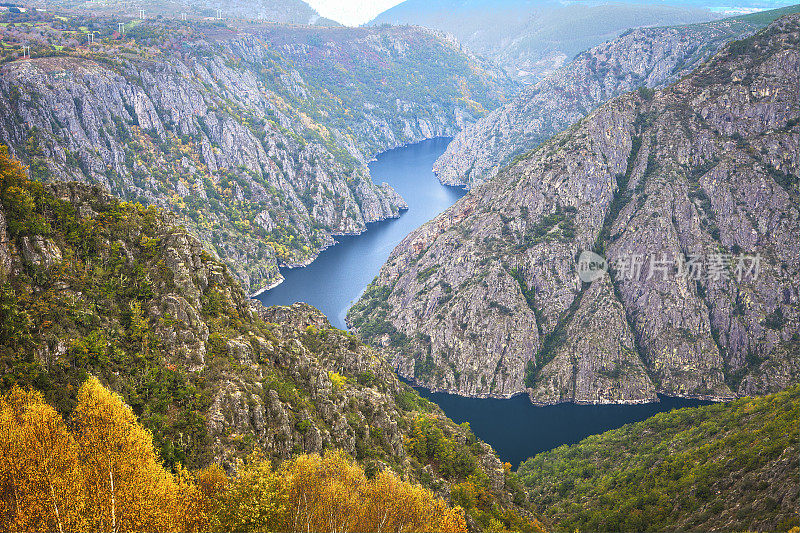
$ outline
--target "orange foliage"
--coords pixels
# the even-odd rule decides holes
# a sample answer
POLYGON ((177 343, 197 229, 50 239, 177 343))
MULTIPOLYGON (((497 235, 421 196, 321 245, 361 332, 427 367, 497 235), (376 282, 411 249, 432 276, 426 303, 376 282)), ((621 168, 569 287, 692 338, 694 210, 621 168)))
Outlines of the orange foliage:
POLYGON ((139 425, 132 411, 119 396, 104 388, 95 377, 82 384, 69 427, 55 410, 44 402, 42 394, 15 388, 0 398, 0 531, 182 531, 342 531, 363 532, 400 531, 454 532, 467 531, 463 509, 453 508, 425 488, 403 481, 387 470, 369 480, 360 466, 339 450, 321 455, 302 455, 273 471, 270 462, 253 457, 231 481, 216 464, 194 473, 179 467, 175 475, 163 469, 149 432, 139 425))
POLYGON ((70 431, 60 416, 44 402, 41 394, 15 388, 0 400, 0 529, 10 531, 185 531, 187 522, 197 522, 197 517, 184 508, 186 485, 162 467, 153 448, 151 435, 137 423, 131 410, 120 398, 103 387, 95 378, 90 378, 80 389, 70 431))
POLYGON ((303 455, 285 463, 274 473, 267 461, 254 461, 241 469, 238 477, 232 481, 220 503, 218 530, 255 531, 286 531, 303 532, 326 531, 372 532, 395 531, 453 532, 467 531, 462 508, 450 508, 445 501, 423 487, 403 481, 388 471, 381 472, 373 479, 367 479, 363 469, 340 451, 331 451, 323 457, 317 454, 303 455))
POLYGON ((45 403, 39 393, 23 391, 17 387, 0 400, 0 522, 5 530, 26 531, 70 531, 86 528, 83 519, 85 508, 85 500, 75 497, 76 488, 82 484, 82 473, 78 458, 77 444, 59 415, 45 403))

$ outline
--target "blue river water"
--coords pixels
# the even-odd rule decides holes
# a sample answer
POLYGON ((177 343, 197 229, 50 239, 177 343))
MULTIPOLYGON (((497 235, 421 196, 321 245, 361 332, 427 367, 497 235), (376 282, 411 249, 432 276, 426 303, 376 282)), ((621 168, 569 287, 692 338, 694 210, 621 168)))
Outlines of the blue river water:
MULTIPOLYGON (((338 244, 326 250, 308 267, 282 270, 285 280, 282 284, 257 297, 266 305, 287 305, 297 302, 306 302, 323 311, 335 327, 346 329, 344 319, 347 311, 377 274, 391 252, 407 234, 442 212, 466 193, 463 189, 440 185, 431 169, 434 162, 443 152, 451 139, 439 138, 384 152, 369 165, 374 182, 387 181, 408 202, 409 208, 399 218, 370 224, 367 232, 358 236, 337 237, 338 244)), ((448 416, 458 423, 468 422, 477 436, 493 446, 501 459, 517 467, 521 461, 541 452, 566 444, 574 443, 590 435, 608 431, 670 409, 701 405, 709 402, 662 397, 660 403, 633 405, 612 405, 594 406, 567 404, 543 407, 533 406, 525 395, 509 399, 475 399, 417 389, 422 395, 440 405, 448 416)))
POLYGON ((678 408, 706 405, 712 403, 707 401, 660 396, 660 403, 621 405, 578 405, 566 403, 550 406, 533 406, 526 394, 507 399, 487 399, 467 398, 445 393, 432 393, 424 389, 416 388, 420 395, 438 404, 451 419, 458 423, 469 422, 474 434, 494 447, 502 461, 509 462, 516 469, 520 462, 541 452, 550 450, 562 445, 575 443, 589 436, 621 427, 626 424, 643 420, 656 414, 678 408))
POLYGON ((309 267, 280 270, 286 279, 282 284, 258 296, 259 300, 266 305, 289 305, 296 302, 305 302, 321 310, 336 328, 346 329, 344 319, 347 311, 379 272, 391 252, 406 235, 443 211, 465 194, 464 189, 440 185, 432 171, 433 162, 443 153, 449 142, 450 138, 437 138, 381 153, 369 166, 374 183, 387 182, 408 202, 409 207, 399 218, 369 224, 366 232, 361 235, 336 237, 338 244, 326 249, 309 267))

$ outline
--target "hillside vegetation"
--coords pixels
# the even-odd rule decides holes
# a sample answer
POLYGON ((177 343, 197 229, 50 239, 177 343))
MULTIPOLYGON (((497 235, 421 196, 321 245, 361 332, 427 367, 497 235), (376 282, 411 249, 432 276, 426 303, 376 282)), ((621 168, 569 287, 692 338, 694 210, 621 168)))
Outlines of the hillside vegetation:
MULTIPOLYGON (((224 18, 232 17, 242 19, 251 19, 260 23, 270 22, 303 25, 309 24, 330 25, 339 25, 335 21, 323 18, 303 0, 150 0, 146 3, 141 5, 147 17, 180 18, 183 13, 188 19, 205 18, 216 18, 219 10, 224 18)), ((121 0, 107 0, 102 3, 98 3, 91 0, 53 0, 47 6, 78 12, 128 17, 133 15, 139 8, 121 0)))
POLYGON ((524 505, 527 496, 509 466, 501 463, 491 448, 476 438, 467 425, 456 425, 437 407, 400 382, 382 354, 332 326, 320 312, 304 304, 267 309, 248 298, 237 281, 184 230, 172 224, 169 213, 112 198, 100 188, 71 183, 49 185, 27 179, 24 169, 0 149, 0 387, 5 392, 16 385, 37 389, 61 416, 68 417, 80 402, 80 385, 93 376, 124 399, 152 437, 161 462, 170 467, 202 468, 214 463, 233 470, 239 460, 256 451, 277 464, 301 455, 341 450, 359 463, 371 478, 384 469, 420 484, 463 508, 470 530, 494 528, 534 531, 540 526, 524 505))
POLYGON ((660 414, 649 419, 538 455, 520 465, 519 475, 530 492, 534 506, 560 531, 787 531, 800 525, 798 521, 800 387, 795 386, 783 392, 760 398, 745 398, 726 404, 682 409, 660 414))
POLYGON ((270 461, 251 456, 230 479, 217 465, 191 472, 179 466, 174 474, 163 468, 149 432, 139 425, 131 408, 92 377, 80 387, 75 408, 66 422, 38 393, 15 388, 0 398, 0 531, 180 531, 185 533, 199 531, 350 531, 359 532, 398 531, 445 532, 467 531, 462 508, 451 508, 431 492, 384 470, 368 480, 363 469, 341 452, 331 451, 324 456, 303 454, 273 470, 270 461))

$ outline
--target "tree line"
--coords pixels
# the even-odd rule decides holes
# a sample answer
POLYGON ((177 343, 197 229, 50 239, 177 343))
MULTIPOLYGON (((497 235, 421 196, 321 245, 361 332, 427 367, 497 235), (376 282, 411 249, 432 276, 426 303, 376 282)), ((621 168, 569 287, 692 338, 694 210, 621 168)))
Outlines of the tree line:
POLYGON ((241 461, 231 475, 215 464, 194 472, 177 465, 173 472, 164 468, 153 445, 152 434, 139 424, 131 408, 93 377, 80 386, 76 407, 66 421, 37 391, 15 387, 0 398, 0 531, 180 531, 184 532, 219 531, 467 531, 463 509, 451 506, 427 489, 402 480, 386 469, 368 479, 362 467, 341 451, 299 456, 276 466, 256 453, 241 461))

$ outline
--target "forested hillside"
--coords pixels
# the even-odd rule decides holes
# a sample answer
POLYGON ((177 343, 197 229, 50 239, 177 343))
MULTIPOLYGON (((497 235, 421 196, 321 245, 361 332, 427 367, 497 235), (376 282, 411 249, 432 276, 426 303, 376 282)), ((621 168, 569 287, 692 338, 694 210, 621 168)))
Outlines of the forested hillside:
POLYGON ((520 465, 519 475, 531 493, 534 506, 542 512, 557 531, 788 531, 800 525, 798 518, 800 414, 800 388, 794 386, 787 391, 760 398, 745 398, 726 404, 682 409, 657 415, 649 419, 538 455, 520 465))
POLYGON ((502 101, 513 86, 499 71, 469 55, 458 46, 420 28, 345 29, 187 21, 168 19, 127 20, 121 29, 115 19, 69 14, 0 12, 0 141, 9 146, 12 154, 32 167, 32 177, 42 181, 73 180, 102 185, 118 198, 166 208, 177 214, 182 224, 239 277, 248 292, 256 292, 281 281, 278 265, 304 266, 334 242, 333 235, 364 232, 367 223, 397 216, 406 203, 388 186, 372 183, 366 164, 378 151, 435 136, 452 135, 502 101), (22 58, 25 44, 30 45, 31 58, 22 58))
POLYGON ((332 328, 322 313, 304 304, 267 309, 247 297, 237 280, 181 227, 173 225, 174 216, 154 208, 119 201, 98 188, 75 183, 45 184, 27 179, 24 170, 1 149, 0 158, 0 389, 9 390, 16 385, 36 388, 61 416, 69 416, 80 402, 79 387, 93 375, 124 399, 145 428, 151 431, 161 461, 171 467, 201 468, 216 462, 231 470, 240 459, 257 450, 276 464, 303 454, 338 449, 358 461, 370 476, 385 469, 424 485, 441 497, 464 508, 470 529, 504 528, 531 531, 540 527, 524 506, 527 496, 516 478, 487 444, 477 440, 467 425, 455 425, 440 409, 400 382, 383 355, 344 332, 332 328))

